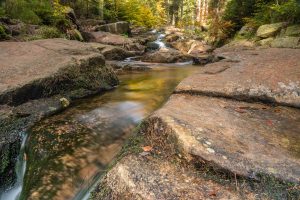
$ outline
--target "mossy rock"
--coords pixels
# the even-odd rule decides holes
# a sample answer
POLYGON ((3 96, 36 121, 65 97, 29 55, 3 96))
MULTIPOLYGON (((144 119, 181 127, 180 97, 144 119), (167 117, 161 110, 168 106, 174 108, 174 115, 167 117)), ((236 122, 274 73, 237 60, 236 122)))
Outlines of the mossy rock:
POLYGON ((300 36, 300 24, 296 24, 298 25, 294 25, 287 27, 287 28, 284 35, 287 36, 300 36))
POLYGON ((286 23, 282 22, 279 23, 270 24, 266 24, 259 27, 256 33, 257 36, 261 38, 266 38, 275 36, 279 31, 280 33, 280 30, 286 26, 286 23))
POLYGON ((271 43, 271 47, 278 48, 300 48, 300 37, 281 37, 283 38, 278 38, 274 39, 271 43))
POLYGON ((274 39, 273 37, 269 38, 263 39, 259 41, 258 40, 258 44, 262 46, 271 46, 271 44, 274 39))

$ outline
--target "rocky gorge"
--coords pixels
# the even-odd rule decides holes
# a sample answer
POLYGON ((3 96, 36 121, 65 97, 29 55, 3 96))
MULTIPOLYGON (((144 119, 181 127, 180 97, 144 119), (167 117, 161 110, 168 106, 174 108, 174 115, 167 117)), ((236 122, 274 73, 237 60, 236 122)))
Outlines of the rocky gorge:
MULTIPOLYGON (((88 162, 93 163, 95 159, 102 164, 101 175, 92 187, 89 199, 299 199, 300 157, 300 61, 299 39, 296 45, 273 45, 285 34, 296 36, 289 26, 281 24, 281 28, 277 29, 272 26, 273 32, 261 26, 255 34, 260 38, 248 43, 233 43, 217 49, 209 45, 205 41, 186 37, 181 30, 169 26, 158 32, 149 30, 136 33, 132 30, 132 38, 120 34, 129 33, 128 24, 122 22, 115 25, 86 22, 86 27, 82 27, 82 36, 86 42, 72 41, 64 39, 50 39, 25 42, 0 42, 1 83, 0 88, 0 128, 0 153, 1 157, 0 188, 7 188, 14 185, 16 179, 15 166, 20 152, 23 134, 29 130, 37 142, 27 142, 30 147, 25 156, 29 163, 33 163, 36 158, 50 162, 45 152, 54 151, 58 154, 70 150, 63 145, 56 147, 56 141, 73 139, 70 143, 81 142, 77 146, 81 153, 75 151, 74 156, 80 160, 85 152, 90 156, 88 162), (86 127, 73 123, 70 130, 58 130, 55 124, 43 124, 42 119, 56 120, 55 115, 73 105, 78 99, 98 94, 107 94, 118 85, 121 74, 160 73, 161 68, 175 65, 184 66, 192 63, 198 68, 185 75, 181 69, 183 81, 176 79, 168 88, 170 93, 164 93, 164 98, 143 115, 144 119, 132 135, 136 123, 130 122, 130 129, 121 137, 125 142, 117 142, 118 148, 113 143, 108 145, 97 155, 92 154, 86 145, 96 139, 91 135, 80 138, 80 134, 99 129, 90 123, 86 127), (53 139, 53 147, 49 146, 41 147, 45 138, 53 139), (66 138, 53 138, 51 134, 66 135, 66 138), (273 37, 271 43, 266 43, 262 40, 269 37, 273 37), (104 156, 110 148, 114 149, 111 155, 104 156), (43 136, 41 129, 45 130, 47 138, 43 136), (105 157, 104 162, 96 156, 105 157), (37 143, 39 150, 35 150, 37 143)), ((53 191, 45 184, 51 182, 48 176, 39 179, 34 175, 44 173, 41 167, 31 168, 32 164, 27 169, 21 198, 26 199, 54 199, 71 198, 73 194, 62 194, 59 190, 53 191), (31 181, 44 183, 45 187, 38 187, 31 181)), ((61 162, 60 157, 51 157, 57 166, 66 162, 67 168, 77 164, 67 156, 61 156, 68 161, 61 162)), ((128 84, 126 96, 138 90, 128 84)), ((64 174, 55 172, 58 178, 57 186, 64 178, 64 174)), ((61 185, 74 189, 71 181, 61 185)), ((161 80, 155 80, 155 88, 164 87, 158 84, 161 80)), ((100 122, 107 123, 106 119, 94 118, 100 122)), ((84 171, 80 171, 78 176, 84 177, 84 171)), ((103 140, 114 140, 104 135, 103 140)), ((147 80, 137 81, 136 86, 147 80)), ((114 109, 108 112, 119 112, 114 109)), ((109 133, 112 129, 104 129, 109 133)), ((155 94, 148 98, 155 98, 155 94)))

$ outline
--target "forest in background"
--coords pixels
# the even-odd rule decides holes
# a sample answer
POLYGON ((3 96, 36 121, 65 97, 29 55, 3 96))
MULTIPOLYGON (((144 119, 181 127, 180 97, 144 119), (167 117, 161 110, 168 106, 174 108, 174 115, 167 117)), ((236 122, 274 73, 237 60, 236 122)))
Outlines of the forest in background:
POLYGON ((204 29, 209 31, 210 36, 217 38, 225 38, 232 37, 236 31, 246 24, 249 26, 256 27, 263 24, 285 21, 291 23, 296 23, 300 21, 300 4, 299 0, 0 0, 0 17, 8 17, 14 19, 19 19, 26 23, 58 27, 59 28, 67 26, 68 22, 64 14, 68 9, 72 8, 79 19, 100 19, 109 22, 113 22, 121 20, 129 21, 133 25, 147 27, 147 28, 160 27, 166 25, 172 25, 194 31, 196 34, 204 29))

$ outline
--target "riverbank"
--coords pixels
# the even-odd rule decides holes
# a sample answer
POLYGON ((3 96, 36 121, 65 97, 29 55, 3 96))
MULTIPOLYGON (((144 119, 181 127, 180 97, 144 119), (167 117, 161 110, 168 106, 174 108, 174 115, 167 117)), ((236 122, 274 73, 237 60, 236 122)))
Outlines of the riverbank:
POLYGON ((299 68, 299 49, 284 49, 245 47, 234 47, 219 48, 216 53, 225 59, 219 62, 207 65, 200 72, 190 76, 180 83, 167 103, 143 122, 135 136, 123 150, 118 159, 99 183, 92 195, 91 199, 224 199, 298 199, 300 195, 299 184, 300 173, 299 140, 300 120, 299 105, 300 101, 299 90, 300 73, 299 68))

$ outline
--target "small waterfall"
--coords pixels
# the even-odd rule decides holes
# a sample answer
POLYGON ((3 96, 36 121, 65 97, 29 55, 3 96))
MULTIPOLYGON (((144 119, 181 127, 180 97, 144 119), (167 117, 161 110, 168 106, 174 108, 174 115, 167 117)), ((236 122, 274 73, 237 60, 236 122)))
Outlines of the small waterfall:
POLYGON ((23 180, 25 173, 26 168, 25 147, 25 143, 27 138, 27 134, 23 133, 22 134, 22 142, 20 152, 17 163, 16 164, 16 168, 17 180, 14 186, 6 191, 2 194, 0 194, 0 200, 18 200, 22 190, 23 184, 23 180))
POLYGON ((162 41, 165 37, 165 34, 159 33, 157 40, 153 42, 159 45, 159 49, 164 48, 166 48, 166 46, 164 42, 162 41))

